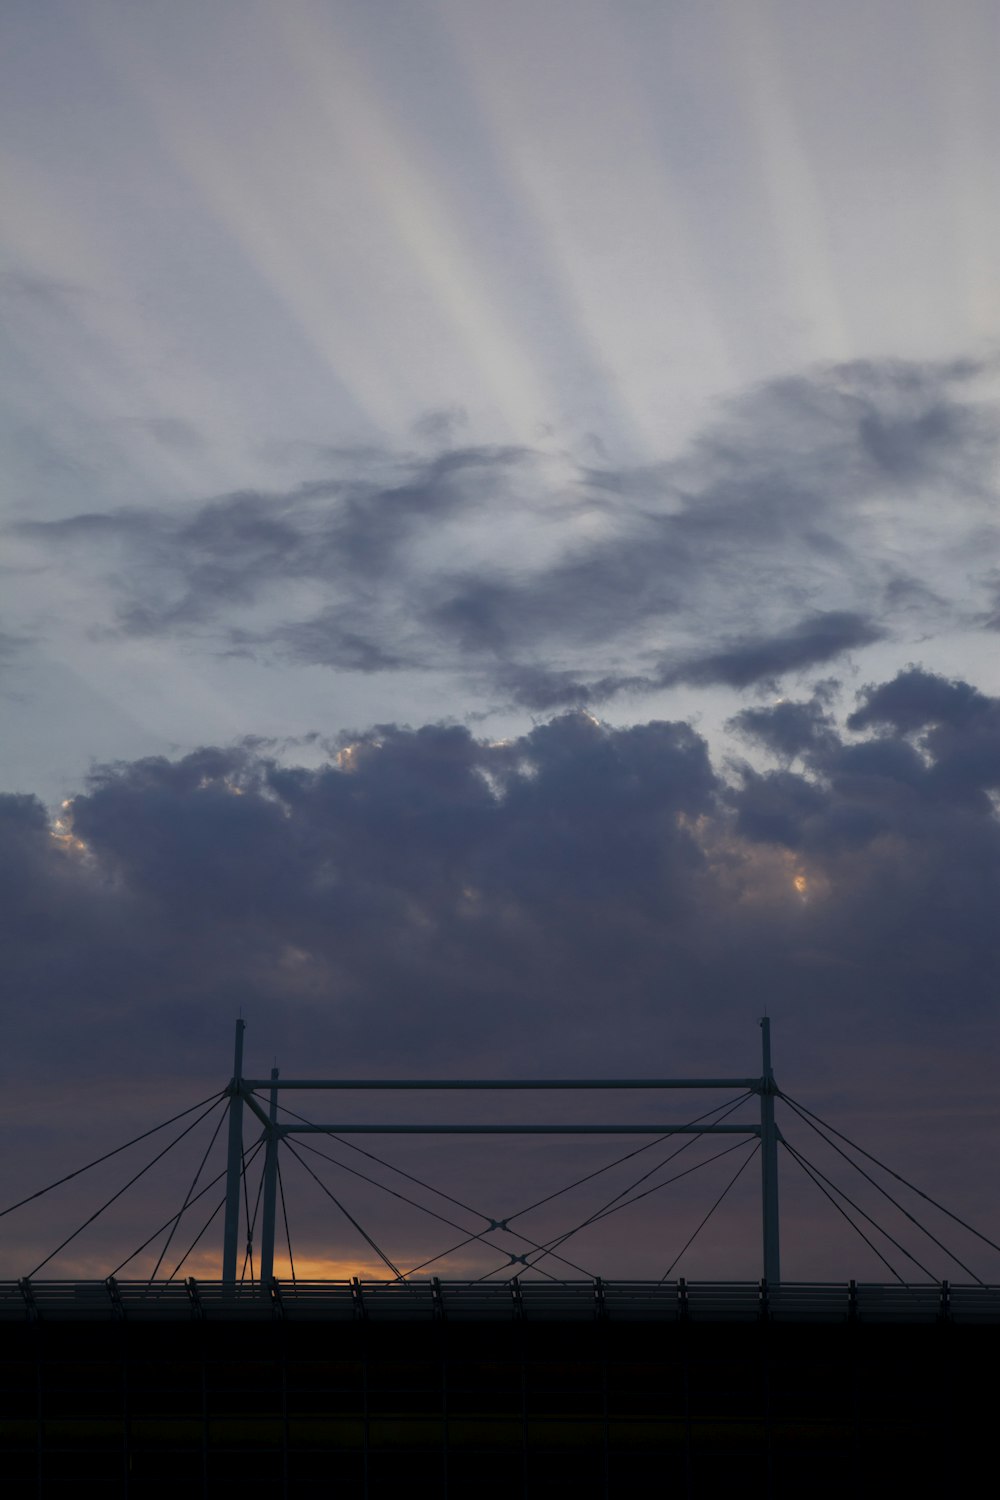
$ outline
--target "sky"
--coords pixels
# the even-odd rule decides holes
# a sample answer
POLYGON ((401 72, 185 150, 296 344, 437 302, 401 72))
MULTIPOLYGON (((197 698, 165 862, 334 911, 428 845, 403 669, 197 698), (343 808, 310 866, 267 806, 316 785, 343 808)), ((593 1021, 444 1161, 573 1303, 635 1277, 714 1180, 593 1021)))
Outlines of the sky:
MULTIPOLYGON (((759 1016, 773 1016, 778 1082, 1000 1239, 996 1176, 1000 855, 999 160, 1000 14, 990 0, 533 0, 145 0, 37 0, 0 14, 0 877, 4 964, 3 1120, 16 1139, 8 1199, 225 1085, 240 1012, 257 1073, 429 1076, 749 1076, 759 1071, 759 1016)), ((499 1151, 393 1142, 392 1155, 512 1210, 527 1176, 555 1183, 621 1152, 607 1141, 499 1151)), ((788 1161, 781 1167, 788 1276, 881 1279, 885 1270, 788 1161)), ((653 1198, 591 1251, 600 1274, 662 1275, 661 1239, 686 1238, 730 1168, 707 1197, 653 1198)), ((691 1276, 759 1275, 753 1166, 681 1270, 691 1276)), ((51 1272, 98 1275, 167 1194, 142 1182, 133 1217, 75 1240, 51 1272)), ((89 1200, 74 1187, 6 1239, 0 1274, 23 1275, 89 1200)), ((300 1262, 328 1275, 366 1267, 367 1245, 303 1205, 300 1262)), ((431 1249, 427 1230, 372 1202, 373 1223, 411 1265, 431 1249)), ((690 1100, 668 1094, 653 1114, 682 1120, 690 1100)), ((213 1273, 212 1229, 197 1267, 213 1273)), ((1000 1256, 976 1271, 1000 1282, 1000 1256)))

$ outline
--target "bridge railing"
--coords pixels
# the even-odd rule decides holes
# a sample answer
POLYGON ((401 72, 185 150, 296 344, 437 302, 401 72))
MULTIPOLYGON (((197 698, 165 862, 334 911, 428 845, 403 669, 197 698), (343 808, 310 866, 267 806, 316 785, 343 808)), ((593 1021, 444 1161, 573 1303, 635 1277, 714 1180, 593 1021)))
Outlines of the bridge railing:
POLYGON ((351 1322, 368 1319, 377 1322, 489 1321, 572 1322, 748 1323, 975 1324, 1000 1324, 1000 1286, 944 1283, 784 1283, 771 1290, 762 1282, 704 1282, 578 1281, 565 1283, 428 1281, 393 1283, 346 1280, 230 1284, 220 1281, 123 1282, 112 1278, 106 1281, 0 1281, 0 1322, 49 1321, 275 1320, 351 1322))

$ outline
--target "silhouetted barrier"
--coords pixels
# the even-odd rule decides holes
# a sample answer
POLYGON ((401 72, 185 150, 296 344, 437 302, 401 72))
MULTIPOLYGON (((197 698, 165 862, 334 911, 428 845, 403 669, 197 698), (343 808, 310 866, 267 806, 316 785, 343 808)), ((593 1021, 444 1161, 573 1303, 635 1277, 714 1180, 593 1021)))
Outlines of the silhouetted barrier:
POLYGON ((1000 1286, 941 1283, 784 1283, 771 1290, 763 1282, 711 1283, 619 1281, 535 1282, 460 1282, 432 1280, 404 1282, 304 1281, 231 1286, 220 1281, 140 1282, 109 1279, 105 1281, 0 1281, 0 1321, 154 1321, 173 1320, 376 1322, 586 1322, 608 1319, 615 1322, 816 1323, 926 1324, 941 1321, 963 1324, 1000 1324, 1000 1286))
POLYGON ((973 1494, 975 1464, 991 1451, 1000 1287, 797 1285, 584 1282, 564 1284, 305 1282, 234 1288, 215 1282, 13 1282, 0 1285, 0 1436, 4 1457, 4 1499, 80 1495, 139 1500, 236 1495, 374 1500, 409 1495, 595 1500, 644 1494, 713 1498, 731 1484, 742 1498, 973 1494))

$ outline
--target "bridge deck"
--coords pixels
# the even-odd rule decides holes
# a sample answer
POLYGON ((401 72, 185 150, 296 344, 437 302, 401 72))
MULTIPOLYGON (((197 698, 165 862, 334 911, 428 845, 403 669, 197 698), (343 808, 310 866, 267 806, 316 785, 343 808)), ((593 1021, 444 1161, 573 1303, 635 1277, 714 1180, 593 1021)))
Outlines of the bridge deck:
POLYGON ((611 1322, 806 1323, 926 1324, 942 1320, 962 1324, 1000 1324, 1000 1286, 940 1283, 785 1283, 774 1289, 759 1283, 712 1283, 617 1281, 486 1283, 438 1280, 400 1283, 350 1281, 275 1281, 266 1287, 189 1279, 185 1282, 79 1281, 0 1281, 0 1322, 49 1321, 188 1321, 192 1320, 373 1322, 611 1322))

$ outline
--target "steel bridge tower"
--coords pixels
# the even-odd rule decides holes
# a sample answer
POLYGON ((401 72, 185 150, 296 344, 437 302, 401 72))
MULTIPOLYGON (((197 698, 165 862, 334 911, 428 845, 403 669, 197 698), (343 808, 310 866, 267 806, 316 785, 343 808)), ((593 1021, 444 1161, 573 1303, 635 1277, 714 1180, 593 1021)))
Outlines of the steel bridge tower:
POLYGON ((284 1136, 307 1133, 324 1134, 605 1135, 742 1134, 759 1138, 761 1161, 762 1270, 765 1283, 773 1288, 780 1284, 780 1242, 778 1182, 778 1146, 781 1136, 775 1121, 775 1099, 778 1094, 771 1059, 770 1018, 761 1019, 761 1075, 749 1078, 489 1080, 281 1079, 276 1067, 267 1080, 243 1076, 243 1047, 246 1022, 236 1021, 233 1077, 229 1085, 229 1123, 222 1275, 223 1283, 236 1285, 239 1245, 240 1195, 243 1165, 243 1123, 244 1105, 255 1115, 262 1128, 265 1145, 261 1255, 261 1283, 267 1287, 273 1277, 278 1150, 284 1136), (735 1089, 759 1096, 759 1123, 697 1125, 664 1123, 531 1125, 527 1124, 391 1124, 279 1122, 278 1117, 278 1090, 317 1091, 403 1091, 596 1090, 735 1089), (268 1091, 268 1108, 265 1112, 256 1093, 268 1091))

